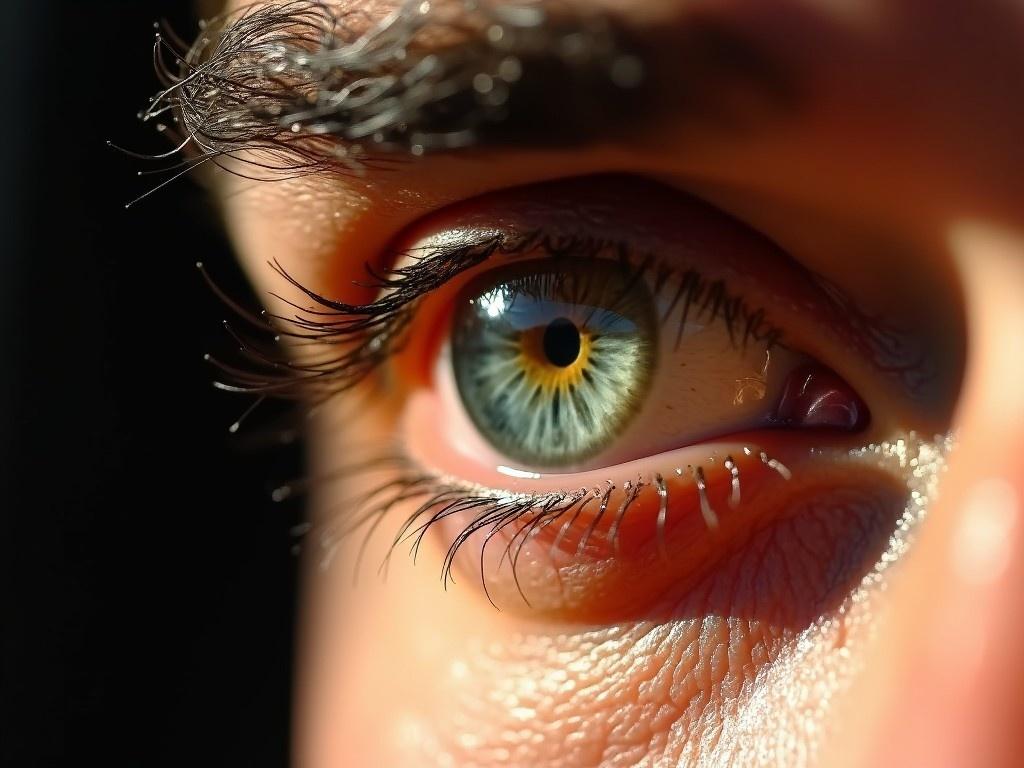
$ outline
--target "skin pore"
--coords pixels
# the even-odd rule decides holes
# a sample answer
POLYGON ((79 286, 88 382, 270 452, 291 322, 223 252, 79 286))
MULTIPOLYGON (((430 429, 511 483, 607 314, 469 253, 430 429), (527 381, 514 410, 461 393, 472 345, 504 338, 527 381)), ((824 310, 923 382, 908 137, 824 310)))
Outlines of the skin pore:
MULTIPOLYGON (((695 18, 748 43, 784 71, 792 98, 766 109, 742 80, 721 84, 719 120, 666 109, 617 135, 565 146, 496 146, 427 154, 363 173, 324 173, 271 183, 222 174, 215 185, 242 263, 261 293, 281 292, 283 283, 267 262, 276 260, 302 285, 337 300, 363 300, 351 283, 365 278, 364 263, 388 267, 386 254, 420 242, 468 215, 484 222, 512 216, 509 194, 537 198, 538 213, 558 223, 558 196, 595 208, 614 198, 614 214, 587 219, 592 231, 620 233, 653 205, 616 192, 641 179, 669 209, 681 197, 701 199, 770 241, 803 269, 840 288, 847 306, 903 334, 928 373, 914 378, 841 344, 833 329, 810 327, 792 307, 776 310, 867 403, 874 417, 869 434, 830 443, 841 452, 906 436, 956 434, 958 443, 916 542, 859 600, 844 600, 885 551, 908 488, 900 472, 849 476, 828 465, 801 496, 759 517, 759 524, 687 555, 708 567, 674 586, 653 566, 616 579, 614 564, 578 580, 577 601, 531 612, 508 589, 497 611, 471 576, 445 588, 437 576, 447 543, 429 536, 415 564, 398 548, 384 584, 372 571, 389 553, 391 529, 368 541, 363 578, 351 587, 362 536, 340 538, 328 569, 315 545, 309 548, 296 697, 295 757, 297 765, 633 765, 637 764, 1010 765, 1022 745, 1013 724, 1024 683, 1011 641, 1024 624, 1020 502, 1024 481, 1024 371, 1011 351, 1024 335, 1024 181, 1024 102, 1016 74, 1024 70, 1024 14, 1011 3, 641 0, 600 4, 636 29, 689 41, 695 18), (791 550, 772 543, 800 537, 812 554, 796 569, 791 550), (632 607, 605 616, 578 607, 608 604, 609 596, 632 607), (543 183, 586 176, 587 192, 543 183), (851 563, 839 576, 825 566, 839 558, 851 563), (801 634, 826 613, 830 620, 812 634, 801 634)), ((401 435, 412 377, 403 358, 389 363, 371 385, 327 401, 310 422, 312 474, 328 474, 401 435)), ((317 521, 331 521, 381 480, 355 475, 315 488, 310 515, 317 521)), ((370 25, 395 7, 384 0, 360 6, 370 25)))

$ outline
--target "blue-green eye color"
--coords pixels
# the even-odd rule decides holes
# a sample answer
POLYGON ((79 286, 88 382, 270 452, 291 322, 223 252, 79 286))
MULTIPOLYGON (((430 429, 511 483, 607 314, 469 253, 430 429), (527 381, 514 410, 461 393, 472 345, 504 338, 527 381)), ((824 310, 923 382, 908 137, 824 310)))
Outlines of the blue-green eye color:
POLYGON ((530 262, 491 272, 461 294, 454 315, 451 346, 454 377, 465 408, 482 435, 509 459, 538 468, 568 468, 596 455, 610 443, 639 410, 648 391, 657 360, 657 315, 654 300, 642 277, 623 264, 608 260, 557 258, 530 262))

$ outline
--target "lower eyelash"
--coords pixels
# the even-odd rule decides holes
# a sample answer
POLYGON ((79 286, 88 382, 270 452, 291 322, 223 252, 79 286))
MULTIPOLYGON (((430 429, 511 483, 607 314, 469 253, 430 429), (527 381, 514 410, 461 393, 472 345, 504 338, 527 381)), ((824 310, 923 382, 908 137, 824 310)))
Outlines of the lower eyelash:
MULTIPOLYGON (((474 486, 424 470, 402 453, 391 451, 316 479, 285 485, 274 491, 273 498, 279 502, 333 480, 381 472, 396 474, 375 485, 354 505, 346 505, 345 519, 318 526, 309 524, 296 528, 295 535, 307 537, 315 534, 321 549, 320 568, 326 570, 331 564, 342 539, 364 531, 352 569, 356 582, 370 540, 395 506, 415 501, 417 507, 400 522, 377 573, 386 578, 389 561, 400 546, 407 543, 414 562, 429 530, 451 515, 473 512, 472 519, 455 535, 443 558, 441 578, 444 585, 454 581, 452 570, 457 553, 473 534, 488 531, 480 556, 480 579, 485 594, 492 603, 484 570, 484 551, 492 538, 513 525, 522 524, 508 539, 498 565, 508 560, 518 587, 516 572, 519 554, 532 535, 551 525, 562 525, 551 545, 552 551, 563 543, 587 507, 597 504, 598 513, 581 535, 575 556, 582 556, 596 528, 596 520, 608 513, 615 484, 610 479, 598 487, 536 494, 510 494, 474 486)), ((890 547, 899 550, 865 577, 866 582, 876 577, 908 546, 912 530, 925 513, 945 469, 948 452, 956 446, 950 434, 923 441, 912 432, 899 439, 845 451, 811 449, 811 453, 834 461, 875 462, 906 478, 907 506, 898 522, 890 547)), ((664 537, 665 520, 670 510, 669 490, 661 473, 653 473, 650 478, 628 480, 631 490, 613 513, 619 523, 642 493, 654 493, 658 496, 657 547, 659 557, 668 558, 664 537)), ((755 457, 788 481, 792 476, 788 468, 765 453, 745 447, 744 454, 755 457)), ((730 476, 731 498, 739 499, 739 478, 735 460, 728 455, 720 465, 730 476)), ((673 469, 678 477, 688 473, 695 478, 706 469, 700 465, 673 469)), ((613 548, 620 527, 613 525, 607 535, 613 548)), ((720 463, 709 458, 708 470, 720 463)))
MULTIPOLYGON (((389 512, 397 505, 416 502, 416 508, 400 523, 377 573, 385 577, 394 552, 406 543, 414 563, 429 529, 453 515, 473 512, 472 517, 454 537, 442 560, 442 583, 455 582, 452 570, 458 552, 475 533, 487 532, 480 556, 481 584, 490 601, 483 558, 491 539, 517 524, 522 526, 508 537, 499 565, 507 560, 518 587, 516 572, 519 556, 530 537, 550 525, 562 524, 550 547, 553 552, 565 539, 588 506, 597 505, 596 514, 581 533, 574 555, 583 556, 602 519, 613 514, 612 521, 604 537, 615 553, 619 551, 619 532, 622 522, 642 493, 653 491, 658 496, 657 543, 659 555, 666 559, 665 526, 669 508, 669 490, 661 474, 655 473, 648 478, 637 477, 622 484, 623 499, 613 508, 609 501, 618 487, 611 479, 596 487, 538 493, 503 493, 450 479, 422 469, 398 451, 337 470, 329 477, 281 486, 272 493, 274 500, 282 501, 332 479, 343 478, 348 481, 359 475, 382 471, 394 472, 396 476, 376 486, 353 504, 346 504, 346 519, 338 529, 332 524, 320 529, 321 569, 329 567, 342 538, 364 531, 353 567, 353 577, 356 582, 368 544, 389 512)), ((703 466, 687 466, 687 473, 692 477, 702 513, 709 528, 717 524, 717 517, 707 501, 703 466)), ((731 455, 727 457, 723 466, 730 471, 734 489, 740 480, 731 455)), ((683 467, 675 469, 677 475, 684 476, 683 467)), ((311 528, 302 528, 300 534, 309 534, 311 528)))

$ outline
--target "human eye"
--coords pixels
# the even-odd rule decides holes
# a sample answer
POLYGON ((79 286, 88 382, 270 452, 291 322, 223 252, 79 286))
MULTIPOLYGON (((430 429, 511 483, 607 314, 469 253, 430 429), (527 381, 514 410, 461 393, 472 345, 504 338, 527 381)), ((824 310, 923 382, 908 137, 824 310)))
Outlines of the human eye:
MULTIPOLYGON (((331 550, 342 537, 388 541, 387 562, 401 549, 438 550, 445 583, 469 574, 496 607, 574 618, 621 618, 669 608, 768 538, 777 552, 797 551, 809 594, 772 593, 778 585, 762 573, 766 594, 750 595, 781 614, 797 612, 800 599, 835 610, 882 557, 893 535, 916 520, 907 495, 927 490, 920 476, 908 484, 905 463, 890 446, 929 453, 933 469, 941 453, 901 418, 900 392, 879 382, 872 357, 849 352, 870 349, 868 334, 884 329, 857 325, 821 280, 751 228, 678 190, 615 174, 515 188, 439 210, 396 237, 371 302, 341 306, 321 298, 321 310, 284 323, 326 357, 294 364, 302 379, 326 397, 338 390, 386 407, 381 438, 343 474, 348 484, 363 474, 369 485, 322 526, 331 550), (805 538, 812 530, 821 550, 808 553, 805 538)), ((890 370, 912 370, 916 362, 911 347, 884 360, 890 370)))

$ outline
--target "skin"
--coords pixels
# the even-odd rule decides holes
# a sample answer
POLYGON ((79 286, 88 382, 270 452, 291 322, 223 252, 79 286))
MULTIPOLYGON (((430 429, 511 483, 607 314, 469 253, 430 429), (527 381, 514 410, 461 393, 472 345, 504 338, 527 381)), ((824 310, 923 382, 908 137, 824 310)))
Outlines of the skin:
MULTIPOLYGON (((266 262, 276 258, 306 286, 342 298, 367 262, 425 218, 489 191, 585 174, 627 171, 701 198, 762 232, 804 265, 841 285, 858 305, 911 332, 924 343, 938 371, 926 389, 914 392, 839 348, 822 353, 895 425, 911 425, 926 434, 954 429, 960 441, 918 542, 884 577, 885 588, 848 613, 839 643, 834 631, 798 656, 788 646, 808 617, 743 614, 715 603, 716 589, 734 587, 747 562, 737 553, 678 597, 665 612, 588 623, 569 612, 495 611, 469 578, 444 591, 437 576, 442 546, 427 546, 418 564, 396 556, 386 584, 367 577, 353 590, 349 567, 317 569, 317 552, 310 553, 302 622, 295 725, 296 765, 519 765, 752 764, 759 756, 785 764, 866 765, 1012 765, 1020 753, 1024 670, 1014 644, 1024 628, 1024 370, 1015 352, 1024 336, 1024 151, 1024 100, 1011 73, 1024 71, 1024 11, 1009 2, 726 2, 612 2, 625 16, 658 20, 698 8, 734 24, 805 75, 801 109, 741 133, 698 124, 659 124, 641 139, 566 151, 496 151, 430 156, 385 173, 262 184, 225 177, 218 182, 225 218, 246 269, 262 291, 279 287, 266 262), (814 685, 835 694, 823 708, 814 685), (728 622, 749 620, 739 633, 728 622)), ((315 417, 310 446, 314 471, 395 432, 404 394, 384 389, 361 401, 358 431, 351 427, 353 400, 333 401, 315 417)), ((858 496, 840 482, 775 520, 774 526, 798 525, 820 564, 849 532, 832 527, 814 504, 850 505, 863 520, 892 505, 880 480, 858 496)), ((327 519, 361 491, 358 480, 318 489, 312 515, 327 519)), ((769 527, 749 539, 747 548, 771 560, 769 527)), ((795 576, 780 565, 771 597, 793 592, 795 576)), ((385 555, 387 534, 370 545, 368 564, 385 555)), ((336 558, 351 563, 359 540, 346 540, 336 558)), ((823 587, 816 597, 836 607, 823 587)))

